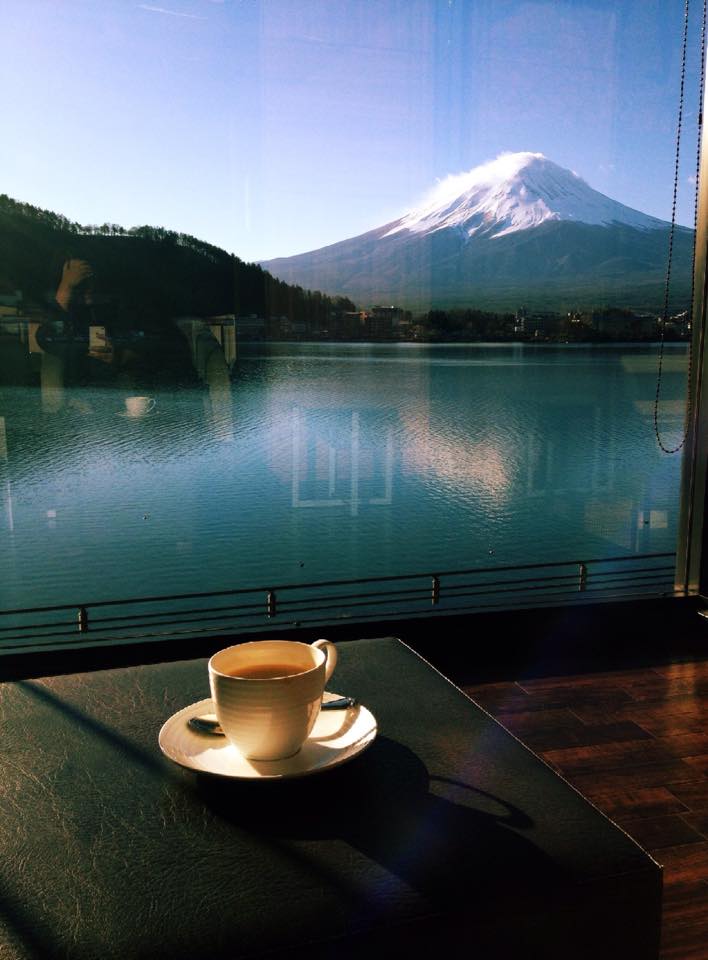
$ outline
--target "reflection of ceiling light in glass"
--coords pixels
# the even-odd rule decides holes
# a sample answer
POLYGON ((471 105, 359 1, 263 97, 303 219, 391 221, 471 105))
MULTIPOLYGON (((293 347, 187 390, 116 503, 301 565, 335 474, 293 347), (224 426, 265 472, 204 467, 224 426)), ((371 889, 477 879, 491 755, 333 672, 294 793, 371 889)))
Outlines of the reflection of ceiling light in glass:
POLYGON ((668 528, 668 512, 663 510, 650 510, 650 528, 655 529, 664 529, 668 528))
POLYGON ((641 528, 648 527, 651 529, 668 529, 668 511, 664 510, 651 510, 649 511, 639 511, 638 515, 637 526, 641 528))

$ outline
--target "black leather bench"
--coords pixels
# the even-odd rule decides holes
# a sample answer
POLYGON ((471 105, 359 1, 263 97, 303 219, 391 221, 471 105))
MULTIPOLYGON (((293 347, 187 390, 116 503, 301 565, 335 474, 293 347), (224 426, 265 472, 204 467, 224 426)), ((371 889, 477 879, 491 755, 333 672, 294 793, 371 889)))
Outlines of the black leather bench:
POLYGON ((379 735, 372 746, 353 761, 328 773, 289 782, 240 783, 198 775, 174 765, 161 755, 156 738, 161 724, 178 709, 209 694, 205 659, 1 684, 0 821, 3 856, 0 871, 0 958, 40 957, 188 960, 272 956, 317 958, 419 956, 446 949, 485 960, 497 958, 657 958, 660 926, 661 868, 635 843, 482 710, 406 646, 391 638, 344 643, 331 689, 358 697, 378 717, 379 735))

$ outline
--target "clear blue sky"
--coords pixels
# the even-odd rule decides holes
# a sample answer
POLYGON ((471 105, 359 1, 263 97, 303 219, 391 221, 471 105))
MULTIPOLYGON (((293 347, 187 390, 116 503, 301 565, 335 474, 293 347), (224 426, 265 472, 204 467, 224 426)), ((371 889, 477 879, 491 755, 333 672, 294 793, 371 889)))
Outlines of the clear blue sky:
MULTIPOLYGON (((0 159, 0 192, 59 212, 83 223, 154 224, 188 232, 250 260, 294 254, 352 236, 402 215, 441 177, 466 170, 505 151, 536 150, 579 173, 596 189, 653 215, 669 219, 684 0, 254 0, 0 0, 0 88, 3 102, 0 159)), ((695 0, 686 136, 679 219, 691 224, 695 140, 698 4, 695 0)))

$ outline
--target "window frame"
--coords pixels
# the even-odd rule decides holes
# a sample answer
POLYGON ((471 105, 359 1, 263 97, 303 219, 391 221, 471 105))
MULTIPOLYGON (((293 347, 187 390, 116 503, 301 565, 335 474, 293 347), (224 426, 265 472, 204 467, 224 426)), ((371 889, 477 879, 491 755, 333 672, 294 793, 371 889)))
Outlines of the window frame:
POLYGON ((680 512, 675 586, 677 591, 686 596, 706 596, 708 592, 708 527, 706 509, 706 493, 708 454, 708 344, 705 337, 708 302, 708 149, 702 121, 708 106, 708 90, 704 90, 701 118, 700 141, 699 183, 694 270, 694 294, 692 308, 691 374, 689 379, 687 399, 689 413, 686 425, 687 431, 680 489, 680 512))

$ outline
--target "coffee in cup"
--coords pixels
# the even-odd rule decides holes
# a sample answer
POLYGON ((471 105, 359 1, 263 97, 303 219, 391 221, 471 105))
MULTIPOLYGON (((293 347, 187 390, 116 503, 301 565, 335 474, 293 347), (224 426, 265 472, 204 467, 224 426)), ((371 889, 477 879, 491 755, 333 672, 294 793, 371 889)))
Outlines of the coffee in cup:
POLYGON ((127 416, 137 418, 145 415, 152 411, 156 404, 156 399, 145 396, 132 396, 125 398, 124 402, 127 416))
POLYGON ((326 640, 317 640, 312 644, 290 641, 258 641, 240 644, 224 649, 213 655, 209 662, 209 681, 217 718, 227 739, 248 759, 264 761, 282 759, 296 754, 311 732, 319 712, 325 687, 336 665, 337 651, 334 644, 326 640))

